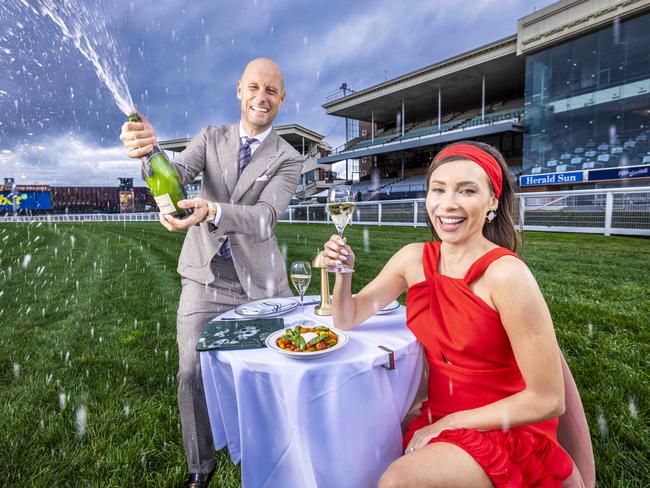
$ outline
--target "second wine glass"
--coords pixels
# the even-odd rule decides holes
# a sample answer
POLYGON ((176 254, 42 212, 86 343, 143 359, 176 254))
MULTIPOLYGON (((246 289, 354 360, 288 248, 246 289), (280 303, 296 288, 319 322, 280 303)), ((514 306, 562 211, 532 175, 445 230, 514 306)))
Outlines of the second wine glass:
MULTIPOLYGON (((304 316, 304 295, 308 287, 311 280, 311 267, 309 262, 305 261, 299 261, 291 263, 290 276, 292 283, 298 292, 300 297, 301 315, 304 316)), ((302 319, 294 322, 294 325, 305 326, 313 324, 308 320, 302 319)))

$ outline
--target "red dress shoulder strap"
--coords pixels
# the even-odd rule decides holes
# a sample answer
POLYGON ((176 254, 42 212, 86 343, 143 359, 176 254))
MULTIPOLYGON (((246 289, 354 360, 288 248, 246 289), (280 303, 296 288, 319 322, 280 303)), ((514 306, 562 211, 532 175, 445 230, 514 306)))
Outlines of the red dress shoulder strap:
POLYGON ((437 272, 439 258, 440 252, 440 242, 426 242, 424 245, 423 255, 422 259, 425 277, 426 281, 430 281, 435 273, 437 272))
POLYGON ((495 261, 501 257, 510 255, 519 258, 517 254, 503 247, 498 247, 487 252, 472 264, 465 275, 464 279, 467 284, 470 284, 483 274, 488 267, 495 261))

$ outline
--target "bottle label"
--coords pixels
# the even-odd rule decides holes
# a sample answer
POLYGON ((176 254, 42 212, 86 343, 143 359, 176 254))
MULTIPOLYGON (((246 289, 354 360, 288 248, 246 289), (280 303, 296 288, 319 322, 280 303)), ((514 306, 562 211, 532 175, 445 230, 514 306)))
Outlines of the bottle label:
POLYGON ((169 194, 164 194, 159 196, 154 196, 155 201, 159 208, 161 214, 172 214, 176 212, 176 209, 169 194))

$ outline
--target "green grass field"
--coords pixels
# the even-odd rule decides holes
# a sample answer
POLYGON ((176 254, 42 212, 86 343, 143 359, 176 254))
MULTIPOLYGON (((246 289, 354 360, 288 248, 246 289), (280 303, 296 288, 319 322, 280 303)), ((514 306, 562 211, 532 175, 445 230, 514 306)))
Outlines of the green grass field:
MULTIPOLYGON (((185 468, 176 402, 176 369, 175 316, 180 287, 175 267, 184 235, 168 233, 157 223, 88 223, 84 224, 1 224, 0 229, 0 462, 0 486, 69 487, 79 486, 120 487, 177 487, 183 480, 185 468)), ((649 423, 650 291, 650 239, 563 234, 527 233, 523 256, 541 285, 553 315, 558 337, 580 389, 592 434, 600 486, 650 486, 650 434, 649 423)), ((354 288, 358 289, 375 275, 393 252, 408 242, 430 240, 426 229, 351 226, 345 235, 358 254, 354 288)), ((333 232, 334 226, 284 224, 277 227, 278 240, 288 261, 309 258, 333 232)), ((218 454, 218 477, 224 487, 239 487, 239 472, 224 450, 218 454)), ((316 272, 309 293, 318 293, 319 278, 316 272)))

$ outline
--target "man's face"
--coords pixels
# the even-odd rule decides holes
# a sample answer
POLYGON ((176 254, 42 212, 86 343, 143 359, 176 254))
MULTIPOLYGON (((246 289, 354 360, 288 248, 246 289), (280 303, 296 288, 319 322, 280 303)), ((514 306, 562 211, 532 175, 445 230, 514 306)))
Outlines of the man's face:
POLYGON ((246 131, 258 133, 262 132, 270 127, 280 107, 284 101, 285 95, 281 73, 275 64, 262 60, 250 62, 237 85, 237 95, 241 102, 241 119, 246 131))

